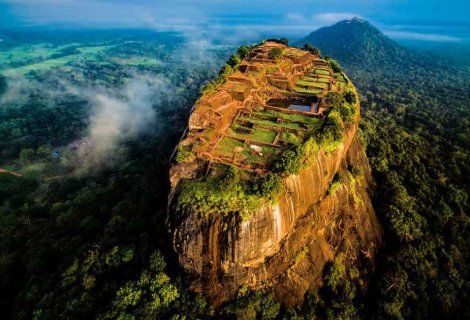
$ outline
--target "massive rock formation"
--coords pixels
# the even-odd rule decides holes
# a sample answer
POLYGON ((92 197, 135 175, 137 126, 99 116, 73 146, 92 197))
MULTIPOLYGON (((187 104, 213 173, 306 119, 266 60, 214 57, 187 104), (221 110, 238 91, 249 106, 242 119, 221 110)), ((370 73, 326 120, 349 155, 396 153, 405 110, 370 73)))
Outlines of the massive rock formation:
MULTIPOLYGON (((346 265, 359 267, 363 278, 372 270, 374 254, 381 241, 381 228, 375 215, 368 192, 372 182, 369 165, 363 148, 356 135, 359 119, 359 112, 342 125, 342 141, 332 150, 319 149, 314 158, 307 161, 298 174, 282 174, 283 191, 274 202, 264 202, 256 209, 242 215, 238 213, 202 215, 190 206, 178 207, 178 196, 185 180, 203 179, 214 171, 211 166, 215 163, 233 166, 261 177, 271 171, 273 160, 259 151, 269 148, 281 151, 293 147, 286 141, 278 142, 283 130, 292 130, 288 127, 279 129, 273 141, 253 141, 255 135, 237 136, 260 160, 249 162, 253 158, 239 159, 242 149, 229 156, 221 154, 223 139, 234 136, 227 134, 238 118, 259 109, 276 111, 306 117, 316 117, 321 120, 330 107, 325 97, 329 91, 345 92, 345 86, 339 79, 349 82, 345 75, 339 76, 330 69, 328 63, 311 53, 269 42, 254 49, 227 81, 213 92, 204 95, 195 106, 189 122, 189 129, 180 143, 180 149, 187 148, 185 160, 173 166, 170 173, 172 189, 169 199, 169 224, 174 246, 181 264, 187 272, 191 290, 204 293, 215 306, 233 298, 241 286, 270 290, 278 300, 289 306, 301 303, 306 291, 318 289, 322 283, 322 271, 325 264, 339 254, 344 253, 346 265), (316 69, 330 82, 319 91, 308 91, 316 69), (304 106, 292 105, 283 111, 277 106, 268 106, 272 98, 302 101, 304 106), (275 48, 281 48, 284 56, 273 58, 269 54, 275 48), (261 71, 266 65, 274 74, 261 71), (311 107, 301 111, 294 108, 311 107), (298 84, 306 85, 300 91, 298 84)), ((265 121, 260 129, 269 130, 269 124, 265 121)), ((292 132, 305 136, 306 129, 292 132)), ((283 123, 281 116, 274 123, 283 123)), ((359 104, 357 100, 354 107, 358 109, 359 104)))

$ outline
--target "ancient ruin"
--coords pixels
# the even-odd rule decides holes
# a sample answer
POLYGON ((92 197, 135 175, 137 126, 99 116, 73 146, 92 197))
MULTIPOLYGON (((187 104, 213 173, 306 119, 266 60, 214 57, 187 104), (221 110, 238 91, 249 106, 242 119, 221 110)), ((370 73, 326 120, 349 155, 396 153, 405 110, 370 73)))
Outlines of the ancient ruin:
POLYGON ((263 172, 270 163, 287 147, 300 141, 307 131, 320 124, 320 120, 329 107, 323 98, 329 91, 342 91, 347 80, 339 73, 333 73, 327 61, 306 51, 288 47, 275 42, 267 42, 252 50, 249 57, 242 62, 236 72, 228 76, 227 81, 214 92, 203 95, 196 104, 189 121, 189 132, 181 144, 187 151, 191 152, 199 159, 207 160, 210 166, 217 163, 232 165, 244 170, 263 172), (269 52, 274 48, 282 48, 284 57, 281 61, 269 58, 269 52), (257 146, 261 151, 257 152, 252 146, 257 146))
POLYGON ((334 61, 324 59, 306 50, 290 47, 276 41, 268 41, 251 48, 249 53, 224 80, 204 92, 193 108, 188 127, 177 148, 176 163, 171 167, 168 223, 174 247, 185 270, 192 290, 203 293, 214 306, 231 300, 242 287, 270 290, 278 300, 289 306, 302 302, 306 291, 320 288, 322 271, 325 264, 339 254, 346 254, 346 265, 356 265, 364 279, 371 270, 372 258, 381 240, 381 229, 374 212, 367 190, 371 180, 370 168, 361 144, 355 135, 359 121, 359 98, 351 82, 334 61), (235 167, 237 180, 222 180, 233 173, 235 167), (353 166, 362 174, 354 176, 350 171, 353 166))

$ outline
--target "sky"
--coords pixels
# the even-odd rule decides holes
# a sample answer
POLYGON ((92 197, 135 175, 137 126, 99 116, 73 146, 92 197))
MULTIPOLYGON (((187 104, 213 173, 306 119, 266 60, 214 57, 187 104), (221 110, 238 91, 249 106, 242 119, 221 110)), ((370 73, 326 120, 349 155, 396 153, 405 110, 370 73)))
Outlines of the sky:
POLYGON ((29 26, 82 27, 117 28, 141 27, 173 32, 219 34, 224 32, 230 35, 251 37, 256 34, 283 35, 293 37, 300 37, 320 27, 356 16, 369 20, 391 37, 396 39, 447 42, 470 42, 470 0, 448 0, 444 1, 430 0, 291 0, 233 0, 229 1, 213 0, 34 0, 0 0, 0 26, 14 27, 29 26))

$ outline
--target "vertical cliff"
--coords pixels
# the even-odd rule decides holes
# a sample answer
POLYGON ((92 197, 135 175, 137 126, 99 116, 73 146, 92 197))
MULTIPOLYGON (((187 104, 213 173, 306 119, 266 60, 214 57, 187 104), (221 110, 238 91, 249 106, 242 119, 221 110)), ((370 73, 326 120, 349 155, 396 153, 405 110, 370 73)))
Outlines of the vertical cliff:
POLYGON ((313 53, 269 42, 254 48, 215 89, 203 95, 196 105, 190 118, 189 127, 178 148, 177 160, 170 173, 172 189, 169 199, 169 224, 174 246, 181 264, 187 273, 191 288, 206 295, 215 306, 233 298, 241 286, 271 290, 278 299, 287 305, 294 305, 301 302, 306 291, 319 288, 324 264, 343 252, 347 264, 357 266, 364 277, 370 272, 374 254, 381 241, 381 230, 369 198, 368 189, 372 182, 368 162, 363 149, 356 135, 359 119, 359 102, 354 86, 334 61, 325 61, 313 53), (238 171, 236 184, 225 178, 234 168, 238 171))

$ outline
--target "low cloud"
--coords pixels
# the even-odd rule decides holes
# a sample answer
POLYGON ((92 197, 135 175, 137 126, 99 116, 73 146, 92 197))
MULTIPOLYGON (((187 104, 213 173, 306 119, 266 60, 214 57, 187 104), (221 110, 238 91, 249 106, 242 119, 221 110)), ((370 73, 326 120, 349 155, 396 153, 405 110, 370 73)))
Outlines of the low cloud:
POLYGON ((315 14, 312 16, 313 20, 319 23, 326 24, 332 24, 337 22, 343 20, 351 19, 355 17, 360 17, 360 16, 354 13, 343 13, 332 12, 328 13, 321 13, 315 14))
POLYGON ((97 172, 104 168, 110 167, 124 156, 126 142, 133 140, 137 141, 144 135, 156 132, 158 124, 157 108, 164 107, 171 103, 179 103, 177 88, 164 76, 139 73, 131 73, 124 85, 116 87, 83 87, 74 85, 60 77, 53 74, 44 82, 22 76, 8 77, 8 85, 7 90, 0 98, 0 109, 13 108, 20 108, 29 103, 40 103, 47 102, 47 106, 54 113, 55 108, 65 100, 89 105, 88 112, 84 114, 83 122, 86 126, 85 130, 77 133, 80 137, 76 140, 60 146, 55 145, 59 150, 63 151, 62 164, 79 175, 97 172))
POLYGON ((286 19, 288 20, 295 21, 302 21, 306 20, 306 17, 304 15, 297 13, 289 13, 286 15, 286 19))
MULTIPOLYGON (((140 135, 152 131, 156 122, 155 106, 161 104, 162 100, 168 100, 171 92, 171 84, 164 78, 145 76, 140 75, 130 79, 121 89, 98 89, 88 90, 78 89, 80 93, 88 99, 92 107, 89 119, 89 125, 86 136, 82 141, 78 150, 80 170, 88 171, 92 169, 100 168, 104 165, 113 163, 115 159, 119 157, 118 150, 121 143, 129 139, 135 139, 140 135)), ((76 89, 71 89, 77 93, 76 89)))
MULTIPOLYGON (((63 94, 63 90, 56 87, 52 86, 46 90, 44 90, 45 84, 32 79, 27 78, 21 75, 13 75, 7 77, 8 83, 6 92, 0 96, 0 108, 10 108, 20 106, 28 102, 31 94, 44 96, 45 99, 52 101, 63 94)), ((57 79, 52 77, 47 80, 51 82, 57 79)))
POLYGON ((388 36, 395 39, 412 40, 416 40, 436 42, 460 42, 463 40, 460 38, 446 35, 438 34, 430 34, 413 32, 403 31, 385 31, 384 33, 388 36))

